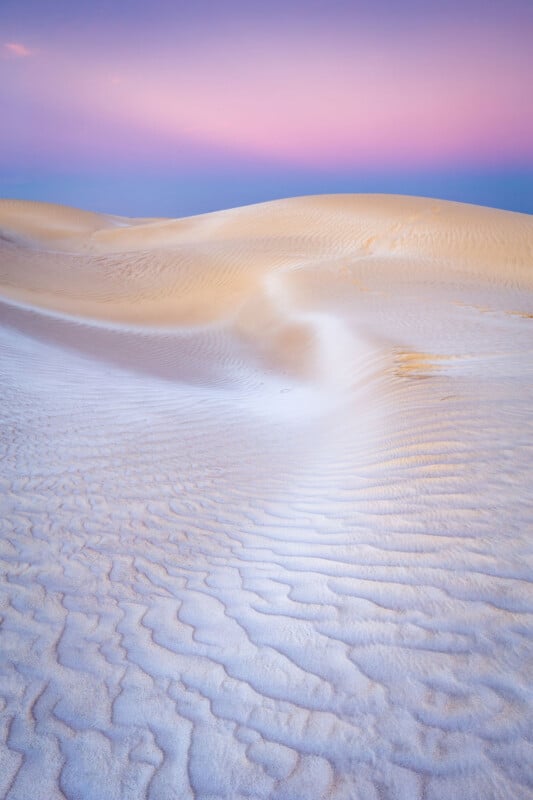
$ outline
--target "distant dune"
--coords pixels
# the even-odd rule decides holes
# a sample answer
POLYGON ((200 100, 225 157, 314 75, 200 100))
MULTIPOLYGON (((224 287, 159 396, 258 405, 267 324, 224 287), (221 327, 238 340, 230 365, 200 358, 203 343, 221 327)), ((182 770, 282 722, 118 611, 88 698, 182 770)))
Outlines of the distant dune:
POLYGON ((0 797, 15 800, 149 798, 344 800, 522 800, 533 796, 530 688, 533 418, 533 216, 429 199, 380 195, 336 195, 288 199, 177 220, 111 217, 42 203, 0 200, 0 489, 0 623, 0 797))

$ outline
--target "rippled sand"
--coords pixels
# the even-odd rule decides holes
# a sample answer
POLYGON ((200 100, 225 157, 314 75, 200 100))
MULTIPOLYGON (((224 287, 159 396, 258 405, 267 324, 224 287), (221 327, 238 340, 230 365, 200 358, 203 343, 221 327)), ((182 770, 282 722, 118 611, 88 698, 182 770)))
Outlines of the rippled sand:
POLYGON ((37 203, 0 201, 0 337, 1 413, 0 797, 15 800, 243 799, 312 800, 522 800, 533 797, 531 726, 531 498, 533 446, 533 217, 426 199, 364 195, 297 198, 179 220, 130 220, 37 203))

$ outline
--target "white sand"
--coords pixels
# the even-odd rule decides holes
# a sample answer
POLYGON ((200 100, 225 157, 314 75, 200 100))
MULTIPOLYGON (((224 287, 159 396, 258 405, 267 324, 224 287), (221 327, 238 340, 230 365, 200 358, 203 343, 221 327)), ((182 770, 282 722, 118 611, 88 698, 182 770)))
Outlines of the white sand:
POLYGON ((527 669, 531 654, 531 497, 533 450, 533 217, 432 200, 383 196, 331 196, 287 200, 180 220, 126 220, 37 203, 0 201, 0 336, 1 414, 0 797, 12 800, 244 799, 311 800, 522 800, 533 797, 530 690, 527 669))

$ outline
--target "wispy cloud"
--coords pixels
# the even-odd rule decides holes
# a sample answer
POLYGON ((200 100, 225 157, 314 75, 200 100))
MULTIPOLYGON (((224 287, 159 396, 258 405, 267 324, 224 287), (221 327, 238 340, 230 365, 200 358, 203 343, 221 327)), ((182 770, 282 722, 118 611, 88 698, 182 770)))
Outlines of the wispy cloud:
POLYGON ((33 51, 26 46, 22 43, 18 42, 8 42, 3 44, 3 51, 4 57, 9 58, 25 58, 33 55, 33 51))

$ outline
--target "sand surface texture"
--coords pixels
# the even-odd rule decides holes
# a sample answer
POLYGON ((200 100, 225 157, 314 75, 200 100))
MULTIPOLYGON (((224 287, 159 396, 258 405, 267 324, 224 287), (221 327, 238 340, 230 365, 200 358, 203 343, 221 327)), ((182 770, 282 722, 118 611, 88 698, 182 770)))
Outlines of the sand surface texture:
POLYGON ((531 501, 533 445, 533 217, 426 199, 369 195, 296 198, 179 220, 133 220, 20 201, 0 201, 0 558, 0 797, 12 800, 188 800, 438 800, 522 800, 533 797, 531 707, 531 501))

